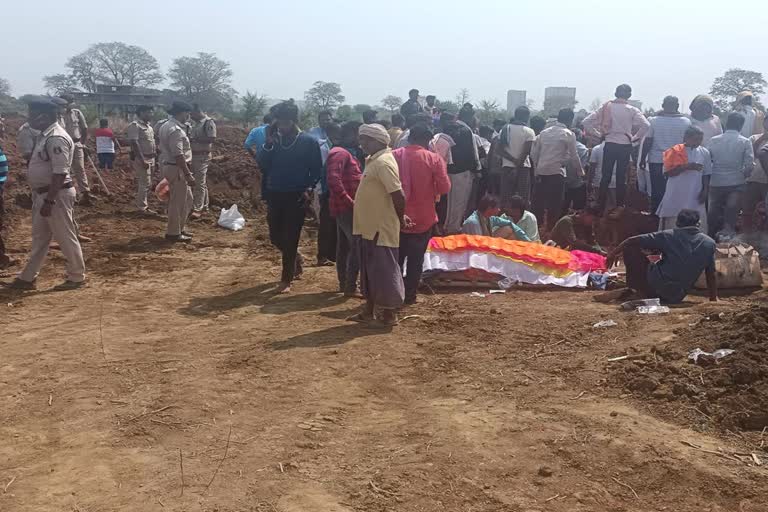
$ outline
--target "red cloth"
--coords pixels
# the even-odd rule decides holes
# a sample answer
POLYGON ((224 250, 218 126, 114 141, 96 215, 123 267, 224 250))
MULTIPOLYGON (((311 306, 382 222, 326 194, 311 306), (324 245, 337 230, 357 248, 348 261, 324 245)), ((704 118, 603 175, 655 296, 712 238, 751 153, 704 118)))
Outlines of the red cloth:
POLYGON ((94 130, 94 137, 105 137, 110 139, 114 138, 114 134, 111 128, 99 128, 94 130))
POLYGON ((435 204, 438 196, 448 193, 451 186, 447 173, 447 167, 445 162, 439 155, 420 146, 410 145, 393 151, 393 155, 397 161, 403 190, 406 200, 405 213, 414 223, 413 228, 403 228, 401 232, 415 234, 424 233, 432 228, 438 221, 435 204))
POLYGON ((362 178, 362 172, 358 160, 346 149, 339 147, 335 147, 330 150, 326 162, 326 176, 329 193, 329 204, 330 212, 333 217, 352 211, 354 204, 354 199, 360 182, 362 178))

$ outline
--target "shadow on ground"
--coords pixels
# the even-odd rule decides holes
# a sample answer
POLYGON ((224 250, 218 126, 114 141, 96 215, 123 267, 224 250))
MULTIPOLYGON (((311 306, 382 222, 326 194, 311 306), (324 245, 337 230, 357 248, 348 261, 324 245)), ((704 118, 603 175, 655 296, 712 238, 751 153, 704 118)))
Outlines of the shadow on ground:
POLYGON ((360 338, 379 335, 389 333, 393 329, 373 329, 361 324, 353 323, 343 325, 329 328, 324 330, 307 333, 292 337, 284 340, 271 342, 268 346, 273 350, 287 350, 299 348, 318 348, 341 345, 360 338))
POLYGON ((254 287, 236 291, 229 294, 210 297, 197 297, 192 299, 189 304, 177 310, 180 314, 190 316, 203 316, 222 313, 249 306, 261 306, 260 313, 278 315, 302 311, 313 311, 338 305, 344 302, 345 298, 337 293, 325 292, 302 294, 280 294, 277 290, 278 283, 266 283, 254 287))

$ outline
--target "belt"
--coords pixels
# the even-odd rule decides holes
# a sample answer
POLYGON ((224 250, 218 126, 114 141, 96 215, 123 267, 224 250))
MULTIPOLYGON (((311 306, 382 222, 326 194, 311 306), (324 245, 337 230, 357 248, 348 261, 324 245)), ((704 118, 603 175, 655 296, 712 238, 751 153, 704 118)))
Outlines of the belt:
MULTIPOLYGON (((35 189, 34 188, 34 192, 38 194, 43 194, 47 193, 50 189, 50 186, 46 186, 35 189)), ((69 189, 75 186, 73 182, 69 182, 67 183, 66 183, 61 186, 61 190, 69 189)))

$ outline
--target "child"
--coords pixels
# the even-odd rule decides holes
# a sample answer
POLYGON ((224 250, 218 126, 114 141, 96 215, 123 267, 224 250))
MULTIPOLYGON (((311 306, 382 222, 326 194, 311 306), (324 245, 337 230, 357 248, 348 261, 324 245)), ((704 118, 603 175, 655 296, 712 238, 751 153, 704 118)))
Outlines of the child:
POLYGON ((485 236, 530 242, 531 240, 523 229, 516 225, 511 219, 499 216, 501 210, 499 206, 499 200, 494 196, 487 194, 479 201, 477 210, 469 216, 463 224, 462 229, 462 234, 472 235, 485 236))
POLYGON ((112 170, 115 157, 116 151, 120 151, 120 145, 112 130, 108 126, 108 119, 100 119, 100 128, 95 130, 96 146, 100 170, 107 169, 112 170))
POLYGON ((684 209, 698 211, 701 221, 701 231, 707 233, 707 215, 706 202, 712 170, 712 162, 709 151, 701 145, 704 137, 703 131, 697 127, 689 127, 685 133, 684 144, 687 156, 687 163, 671 168, 664 167, 664 173, 667 178, 667 186, 662 200, 656 214, 660 219, 659 231, 675 228, 678 214, 684 209))

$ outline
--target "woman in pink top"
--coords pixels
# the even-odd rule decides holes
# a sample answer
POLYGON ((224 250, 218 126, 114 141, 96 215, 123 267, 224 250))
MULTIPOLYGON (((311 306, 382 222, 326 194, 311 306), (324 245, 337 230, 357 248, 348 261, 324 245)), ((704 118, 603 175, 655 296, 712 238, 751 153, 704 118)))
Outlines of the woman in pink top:
POLYGON ((426 124, 420 123, 411 128, 408 146, 395 150, 393 154, 398 164, 401 182, 406 199, 405 215, 413 221, 413 226, 401 228, 399 253, 400 267, 406 271, 405 280, 405 304, 414 304, 422 272, 424 256, 434 227, 438 220, 435 204, 443 194, 447 194, 451 187, 447 172, 447 166, 443 158, 428 149, 434 134, 426 124))

